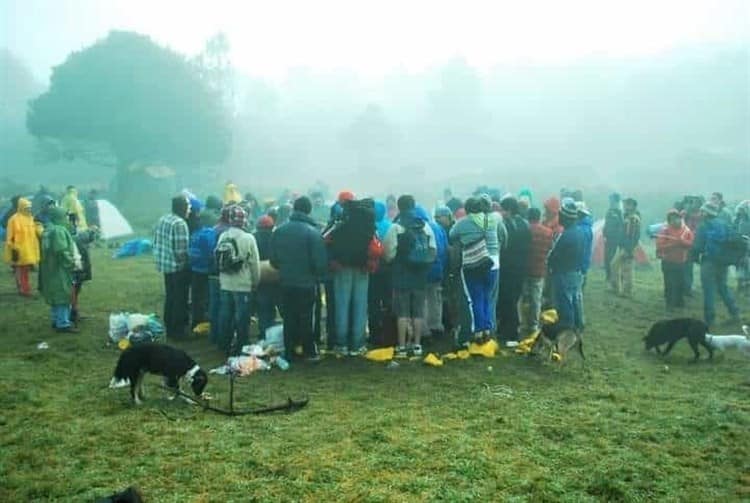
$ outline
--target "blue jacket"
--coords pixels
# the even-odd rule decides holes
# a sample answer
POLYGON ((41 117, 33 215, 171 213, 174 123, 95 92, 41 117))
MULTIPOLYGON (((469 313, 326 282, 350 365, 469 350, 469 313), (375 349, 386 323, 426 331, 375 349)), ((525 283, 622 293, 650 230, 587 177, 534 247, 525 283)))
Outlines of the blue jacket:
POLYGON ((385 204, 381 201, 375 201, 374 203, 376 230, 377 237, 382 241, 391 225, 391 223, 386 217, 387 208, 385 204))
POLYGON ((218 237, 215 227, 203 227, 198 230, 190 237, 189 250, 190 265, 193 272, 204 274, 218 274, 215 263, 214 256, 214 252, 218 237))
POLYGON ((577 225, 581 231, 583 240, 583 249, 582 258, 579 269, 583 274, 587 273, 590 267, 592 257, 593 245, 593 220, 591 216, 585 216, 580 219, 577 225))
POLYGON ((714 218, 707 218, 697 229, 691 252, 692 256, 699 262, 707 261, 714 262, 722 252, 722 246, 729 235, 729 228, 721 218, 716 217, 714 218))
POLYGON ((435 236, 437 252, 435 261, 432 266, 428 274, 428 283, 438 283, 442 282, 445 270, 447 269, 449 260, 448 249, 448 238, 444 229, 436 222, 430 219, 425 209, 418 205, 415 209, 415 213, 418 218, 426 222, 432 230, 435 236))
POLYGON ((580 271, 580 265, 583 260, 583 250, 584 238, 581 228, 577 225, 571 225, 564 230, 553 246, 548 259, 548 266, 552 274, 557 274, 580 271))

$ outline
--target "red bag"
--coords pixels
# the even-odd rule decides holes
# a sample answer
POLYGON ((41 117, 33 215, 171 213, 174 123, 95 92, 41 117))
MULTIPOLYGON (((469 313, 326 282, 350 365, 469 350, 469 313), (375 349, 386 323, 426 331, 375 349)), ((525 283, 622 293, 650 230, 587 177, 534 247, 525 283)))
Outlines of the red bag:
POLYGON ((380 240, 374 234, 369 243, 368 248, 368 252, 367 269, 370 274, 375 273, 378 269, 380 262, 380 260, 384 253, 384 249, 382 244, 380 240))

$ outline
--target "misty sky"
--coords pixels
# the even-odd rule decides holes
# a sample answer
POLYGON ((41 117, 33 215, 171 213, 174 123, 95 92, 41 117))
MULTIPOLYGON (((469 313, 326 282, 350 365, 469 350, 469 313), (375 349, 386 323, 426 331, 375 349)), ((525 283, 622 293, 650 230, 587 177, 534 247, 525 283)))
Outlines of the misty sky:
POLYGON ((750 2, 743 0, 663 0, 613 1, 599 0, 571 1, 453 2, 381 0, 377 2, 329 1, 304 2, 278 1, 105 0, 0 0, 0 46, 5 46, 29 65, 39 81, 47 81, 51 66, 61 63, 69 52, 88 46, 112 29, 135 30, 188 55, 198 53, 207 38, 221 30, 231 39, 233 64, 243 72, 270 78, 282 78, 289 68, 303 66, 323 70, 349 68, 364 76, 376 77, 394 69, 418 71, 461 55, 472 65, 484 70, 498 64, 563 64, 591 56, 630 57, 649 55, 685 46, 750 42, 750 2))

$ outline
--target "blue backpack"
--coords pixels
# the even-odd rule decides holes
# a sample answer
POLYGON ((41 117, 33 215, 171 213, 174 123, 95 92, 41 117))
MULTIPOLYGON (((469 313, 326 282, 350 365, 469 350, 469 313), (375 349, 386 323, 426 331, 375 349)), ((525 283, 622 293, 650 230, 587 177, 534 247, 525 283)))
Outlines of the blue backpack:
POLYGON ((430 247, 429 237, 424 230, 424 223, 420 221, 406 222, 403 224, 405 231, 399 235, 398 244, 398 248, 404 251, 402 255, 404 261, 407 265, 417 267, 430 265, 435 261, 436 255, 435 249, 430 247))

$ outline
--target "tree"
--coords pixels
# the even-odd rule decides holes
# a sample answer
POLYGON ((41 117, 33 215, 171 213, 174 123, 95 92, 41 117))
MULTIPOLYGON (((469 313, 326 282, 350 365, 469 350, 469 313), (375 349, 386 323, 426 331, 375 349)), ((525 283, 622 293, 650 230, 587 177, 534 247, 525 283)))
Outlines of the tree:
POLYGON ((27 116, 27 128, 36 137, 61 142, 67 150, 67 156, 85 156, 89 159, 108 157, 91 153, 104 149, 117 161, 119 194, 128 186, 132 165, 165 164, 184 174, 201 165, 220 163, 227 157, 230 143, 230 131, 227 118, 219 96, 200 76, 196 68, 180 54, 156 44, 148 37, 130 32, 113 31, 106 38, 83 50, 71 54, 64 63, 54 68, 49 90, 31 102, 27 116))

